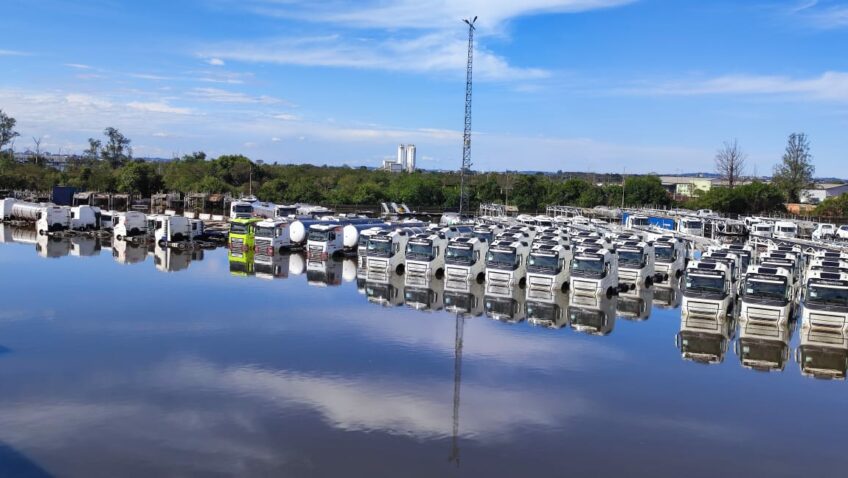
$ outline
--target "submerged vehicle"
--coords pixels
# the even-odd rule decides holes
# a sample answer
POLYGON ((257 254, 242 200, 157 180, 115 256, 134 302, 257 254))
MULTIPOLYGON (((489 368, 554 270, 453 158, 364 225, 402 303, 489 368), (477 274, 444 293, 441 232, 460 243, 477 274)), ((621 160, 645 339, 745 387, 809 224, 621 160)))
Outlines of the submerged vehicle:
POLYGON ((411 276, 407 274, 405 278, 405 284, 403 293, 405 305, 416 310, 432 312, 442 310, 444 306, 444 288, 445 284, 442 279, 424 276, 420 277, 411 276))
POLYGON ((114 237, 118 239, 122 239, 128 237, 133 237, 146 234, 148 225, 147 218, 143 213, 135 211, 130 211, 121 213, 113 213, 111 217, 112 228, 114 237))
POLYGON ((848 334, 848 273, 844 273, 837 270, 811 270, 808 274, 807 281, 805 285, 800 306, 801 327, 804 334, 828 332, 833 333, 839 332, 842 336, 848 334))
POLYGON ((344 248, 343 241, 343 225, 314 224, 309 227, 309 233, 307 239, 307 256, 312 259, 326 259, 343 253, 344 248))
POLYGON ((650 287, 654 281, 654 252, 653 245, 649 243, 633 241, 624 241, 626 242, 616 244, 615 248, 618 264, 618 275, 620 284, 627 284, 633 287, 650 287))
POLYGON ((405 270, 406 274, 426 277, 443 277, 445 270, 445 258, 444 254, 447 243, 446 235, 440 233, 436 233, 431 232, 411 236, 406 243, 405 252, 405 270))
POLYGON ((698 317, 716 319, 729 315, 733 312, 736 295, 729 268, 726 264, 719 262, 713 262, 700 261, 688 264, 684 277, 683 300, 681 308, 682 317, 698 317))
POLYGON ((399 274, 404 274, 404 253, 409 237, 408 231, 402 230, 382 231, 372 234, 368 242, 367 255, 367 261, 368 277, 383 277, 388 278, 390 273, 399 274))
POLYGON ((489 244, 485 238, 470 236, 461 236, 450 239, 445 250, 445 276, 448 281, 474 281, 482 283, 485 279, 485 259, 489 244))
POLYGON ((248 251, 255 252, 255 231, 257 224, 263 220, 259 218, 251 217, 249 218, 237 218, 230 221, 228 245, 230 250, 237 253, 248 251))
POLYGON ((688 254, 686 244, 681 240, 671 236, 660 236, 654 243, 654 269, 656 274, 662 274, 664 279, 677 278, 681 276, 685 269, 688 254))
POLYGON ((493 285, 487 283, 484 299, 484 305, 485 315, 490 318, 503 322, 513 324, 522 322, 525 318, 525 294, 519 288, 515 287, 493 285))
POLYGON ((525 283, 526 264, 529 247, 527 242, 497 240, 490 245, 486 255, 486 283, 494 286, 510 288, 523 287, 525 283))
POLYGON ((255 223, 254 228, 254 249, 258 257, 263 256, 265 257, 284 254, 290 249, 292 245, 289 234, 289 222, 284 219, 266 219, 255 223))
POLYGON ((527 281, 528 290, 551 291, 566 291, 569 286, 571 259, 571 250, 569 246, 555 243, 534 243, 527 260, 527 281))
POLYGON ((525 306, 525 313, 528 323, 533 325, 545 327, 553 329, 560 329, 568 325, 568 296, 554 291, 533 291, 532 295, 528 288, 525 306))
POLYGON ((576 331, 593 335, 606 335, 611 334, 615 326, 617 297, 604 295, 584 295, 570 294, 567 312, 569 326, 576 331))
POLYGON ((705 364, 715 364, 723 362, 730 342, 733 338, 735 327, 735 322, 732 315, 720 315, 716 317, 697 316, 691 315, 681 315, 680 330, 676 337, 676 345, 683 359, 705 364))
POLYGON ((741 287, 740 300, 740 323, 744 324, 748 321, 759 323, 782 325, 788 323, 793 317, 795 297, 790 271, 783 268, 751 265, 748 269, 741 287))
POLYGON ((651 288, 643 287, 637 287, 637 288, 622 292, 619 294, 616 306, 616 311, 620 317, 635 321, 643 321, 649 319, 653 303, 653 292, 651 288))
POLYGON ((606 249, 588 248, 577 248, 571 261, 570 274, 571 294, 607 295, 612 297, 619 289, 618 265, 617 256, 606 249))
POLYGON ((781 323, 774 322, 770 323, 749 321, 743 323, 740 319, 739 335, 735 343, 735 352, 744 368, 760 371, 783 371, 790 356, 790 341, 792 332, 789 322, 781 323))

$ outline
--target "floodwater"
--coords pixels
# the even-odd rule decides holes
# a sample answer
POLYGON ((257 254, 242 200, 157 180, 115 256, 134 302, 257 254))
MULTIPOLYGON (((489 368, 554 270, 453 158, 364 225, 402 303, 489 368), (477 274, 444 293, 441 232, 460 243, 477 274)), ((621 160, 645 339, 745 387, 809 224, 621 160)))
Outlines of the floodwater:
POLYGON ((466 290, 439 282, 408 287, 403 276, 369 284, 357 279, 356 260, 307 263, 297 254, 266 263, 228 257, 225 249, 189 253, 154 251, 92 240, 50 241, 17 234, 6 227, 0 250, 0 476, 374 476, 399 477, 474 476, 844 476, 848 394, 846 382, 805 377, 793 357, 799 335, 790 329, 791 343, 776 352, 777 371, 765 372, 743 367, 737 351, 738 331, 710 344, 718 363, 706 364, 683 359, 678 290, 668 285, 597 303, 563 294, 528 302, 521 294, 486 294, 485 286, 471 283, 466 290))

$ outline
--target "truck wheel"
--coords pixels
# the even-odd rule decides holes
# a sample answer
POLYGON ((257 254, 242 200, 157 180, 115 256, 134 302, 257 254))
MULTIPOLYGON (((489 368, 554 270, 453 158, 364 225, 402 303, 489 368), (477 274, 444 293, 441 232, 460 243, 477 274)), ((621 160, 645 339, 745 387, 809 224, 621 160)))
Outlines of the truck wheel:
POLYGON ((607 292, 606 290, 606 295, 608 299, 613 297, 612 296, 615 294, 615 289, 612 287, 608 287, 607 292))
POLYGON ((123 240, 123 236, 122 235, 118 235, 117 234, 116 239, 120 241, 123 240))
POLYGON ((653 279, 651 277, 647 277, 644 282, 644 286, 645 288, 649 288, 651 287, 653 283, 653 279))
POLYGON ((283 255, 285 252, 285 248, 282 246, 281 246, 278 251, 280 255, 283 255))

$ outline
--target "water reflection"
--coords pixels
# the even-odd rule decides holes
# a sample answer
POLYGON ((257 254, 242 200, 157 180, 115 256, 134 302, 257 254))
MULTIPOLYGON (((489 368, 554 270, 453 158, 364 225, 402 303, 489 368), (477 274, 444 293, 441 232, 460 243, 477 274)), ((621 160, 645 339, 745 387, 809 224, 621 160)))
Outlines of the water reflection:
POLYGON ((768 323, 761 321, 748 321, 739 321, 738 339, 735 344, 735 352, 744 368, 760 371, 783 371, 790 355, 790 342, 794 323, 768 323))
POLYGON ((145 261, 148 255, 148 247, 146 243, 124 239, 117 239, 113 238, 111 244, 112 254, 115 261, 121 264, 137 264, 145 261))
POLYGON ((453 313, 463 317, 480 317, 484 312, 484 303, 483 299, 484 291, 484 285, 476 281, 468 281, 446 280, 444 290, 444 299, 445 309, 453 313))
POLYGON ((527 320, 529 324, 555 329, 560 329, 568 325, 568 316, 567 312, 568 302, 568 295, 551 291, 544 291, 528 289, 525 307, 527 320))
POLYGON ((735 330, 735 319, 732 315, 722 314, 717 317, 710 318, 705 316, 681 315, 680 324, 680 330, 676 338, 676 345, 683 359, 705 364, 720 364, 724 359, 730 342, 733 338, 735 330))
POLYGON ((525 294, 524 290, 518 287, 505 287, 489 284, 485 286, 484 307, 485 313, 487 317, 506 323, 514 324, 522 322, 525 318, 525 294))
POLYGON ((679 309, 682 301, 681 288, 681 278, 672 278, 661 283, 654 284, 652 288, 653 290, 653 305, 658 308, 665 309, 679 309))
POLYGON ((593 295, 571 294, 569 298, 568 312, 567 314, 570 327, 576 331, 593 335, 610 335, 615 328, 617 297, 609 297, 605 295, 597 296, 593 295))
POLYGON ((620 293, 616 304, 616 310, 619 316, 626 319, 637 321, 647 320, 650 315, 653 303, 654 291, 649 287, 640 286, 630 290, 620 293))

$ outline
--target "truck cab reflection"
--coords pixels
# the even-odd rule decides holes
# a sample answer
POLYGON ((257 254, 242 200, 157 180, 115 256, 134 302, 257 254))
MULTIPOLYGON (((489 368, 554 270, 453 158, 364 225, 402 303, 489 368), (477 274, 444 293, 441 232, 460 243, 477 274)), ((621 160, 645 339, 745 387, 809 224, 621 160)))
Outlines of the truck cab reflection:
POLYGON ((800 344, 795 353, 795 360, 799 365, 802 376, 830 380, 845 380, 848 369, 848 337, 840 331, 834 332, 824 332, 802 328, 800 335, 800 344))
POLYGON ((520 287, 512 286, 500 286, 487 284, 485 289, 484 304, 485 313, 487 317, 503 322, 513 324, 522 322, 525 318, 525 292, 520 287))
POLYGON ((290 254, 284 252, 283 254, 263 255, 255 254, 254 261, 254 271, 257 278, 269 280, 280 279, 284 279, 288 277, 289 273, 290 254))
POLYGON ((364 287, 366 297, 369 302, 381 305, 385 307, 396 307, 404 304, 403 287, 403 277, 396 273, 392 272, 382 280, 367 280, 364 287))
POLYGON ((723 362, 729 343, 733 338, 735 327, 735 320, 733 316, 722 314, 716 318, 694 317, 681 315, 681 321, 680 330, 676 337, 676 345, 683 359, 705 364, 715 364, 723 362))
POLYGON ((120 239, 112 238, 112 255, 116 262, 120 264, 134 264, 143 262, 146 260, 148 253, 148 247, 146 243, 129 241, 124 238, 120 239))
POLYGON ((564 327, 568 324, 567 306, 568 302, 568 295, 554 291, 547 290, 543 291, 538 290, 532 291, 528 288, 525 308, 525 312, 528 323, 533 325, 545 327, 553 329, 560 329, 564 327))
POLYGON ((682 301, 682 297, 680 290, 681 279, 672 277, 668 281, 653 285, 653 305, 658 308, 665 309, 676 309, 680 307, 682 301))
POLYGON ((231 276, 240 277, 254 276, 255 272, 254 252, 251 250, 245 250, 241 252, 228 251, 228 256, 229 268, 231 276))
POLYGON ((482 315, 484 311, 483 301, 484 293, 484 285, 474 280, 468 281, 446 280, 444 290, 444 299, 445 309, 461 317, 478 317, 482 315))
POLYGON ((423 311, 435 311, 442 310, 444 306, 444 280, 431 276, 423 276, 410 280, 410 274, 406 275, 404 290, 404 301, 406 306, 423 311))
MULTIPOLYGON (((71 243, 70 239, 66 237, 62 237, 43 235, 38 235, 35 246, 38 256, 45 258, 58 258, 68 256, 71 250, 71 243)), ((16 236, 16 242, 19 242, 17 238, 16 236)))
POLYGON ((616 309, 619 316, 626 319, 636 321, 643 321, 649 319, 653 301, 653 292, 652 288, 644 287, 635 287, 637 288, 620 293, 617 300, 616 309))
POLYGON ((616 296, 609 297, 603 294, 599 296, 588 295, 570 294, 567 311, 568 324, 574 331, 595 335, 607 335, 613 332, 616 318, 616 296))
POLYGON ((310 286, 321 287, 332 287, 339 286, 342 281, 342 275, 343 269, 341 260, 337 258, 329 258, 321 260, 308 259, 306 267, 307 282, 310 286))
POLYGON ((99 239, 91 236, 73 236, 71 239, 71 250, 70 252, 71 256, 80 257, 90 257, 99 255, 101 250, 101 245, 99 239))
POLYGON ((735 352, 744 368, 759 371, 783 371, 790 355, 790 341, 792 333, 789 323, 782 324, 748 321, 739 323, 739 334, 735 346, 735 352))

